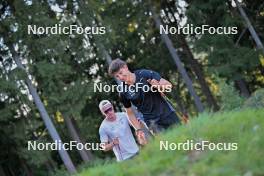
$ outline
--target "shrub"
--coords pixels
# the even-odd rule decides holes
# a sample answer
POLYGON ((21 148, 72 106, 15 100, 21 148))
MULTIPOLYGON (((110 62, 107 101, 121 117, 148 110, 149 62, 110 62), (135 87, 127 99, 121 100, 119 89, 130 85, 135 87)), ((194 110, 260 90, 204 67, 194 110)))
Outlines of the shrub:
POLYGON ((245 101, 243 107, 254 108, 263 108, 264 106, 264 89, 259 89, 253 93, 250 98, 245 101))
POLYGON ((217 81, 219 86, 219 93, 221 101, 221 110, 227 111, 230 110, 240 109, 242 106, 245 99, 246 98, 241 97, 238 91, 235 89, 234 84, 235 83, 226 83, 226 81, 222 79, 218 79, 217 81))

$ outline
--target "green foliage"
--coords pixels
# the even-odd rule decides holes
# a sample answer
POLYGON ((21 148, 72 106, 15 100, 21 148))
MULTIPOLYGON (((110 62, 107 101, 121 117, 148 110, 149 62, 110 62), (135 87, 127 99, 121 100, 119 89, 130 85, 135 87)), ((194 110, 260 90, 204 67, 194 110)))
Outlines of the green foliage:
MULTIPOLYGON (((121 106, 117 94, 101 93, 96 93, 92 91, 94 81, 111 84, 115 83, 107 74, 107 65, 103 56, 102 44, 113 58, 120 57, 128 62, 131 69, 146 68, 160 72, 162 76, 169 79, 176 87, 173 94, 177 94, 190 114, 195 113, 195 107, 189 94, 164 44, 161 40, 159 32, 155 27, 149 9, 149 5, 157 6, 157 10, 167 11, 167 7, 162 5, 166 1, 115 1, 111 0, 103 1, 76 1, 60 0, 58 1, 18 1, 1 1, 0 6, 0 125, 0 154, 1 162, 15 170, 15 175, 21 175, 22 169, 20 161, 24 161, 31 169, 34 175, 46 175, 46 164, 50 159, 55 161, 55 168, 62 165, 57 152, 26 151, 25 147, 28 140, 34 140, 48 142, 52 141, 29 94, 24 81, 26 74, 23 70, 16 68, 10 53, 10 47, 16 46, 17 52, 25 65, 30 76, 50 116, 54 118, 59 111, 64 116, 74 118, 84 141, 99 142, 98 135, 98 130, 102 117, 98 109, 98 102, 103 99, 111 99, 119 110, 121 106), (27 35, 27 24, 34 24, 38 26, 52 26, 56 24, 67 26, 74 24, 85 26, 105 26, 107 31, 106 35, 27 35), (54 11, 54 5, 58 9, 60 8, 59 12, 54 11)), ((202 67, 206 77, 213 73, 217 72, 228 81, 244 78, 248 81, 250 90, 264 86, 256 81, 253 72, 263 73, 263 68, 259 68, 258 56, 249 33, 244 34, 239 45, 234 44, 243 28, 243 23, 232 7, 220 0, 198 1, 186 1, 188 8, 181 8, 178 1, 168 0, 172 11, 178 16, 195 25, 208 24, 212 26, 238 26, 239 34, 226 36, 222 35, 186 35, 186 40, 199 63, 203 63, 202 67), (196 53, 204 57, 196 57, 196 53)), ((231 110, 240 108, 243 100, 231 84, 222 83, 220 93, 222 110, 231 110)), ((244 2, 248 8, 246 10, 257 29, 258 34, 263 38, 263 3, 259 0, 252 3, 248 1, 244 2)), ((145 173, 145 167, 155 166, 150 172, 154 175, 167 164, 173 160, 172 155, 165 159, 160 156, 151 159, 149 163, 144 161, 150 158, 144 153, 136 172, 145 173)), ((194 83, 199 96, 202 96, 200 88, 195 80, 192 68, 186 61, 186 55, 176 35, 169 35, 194 83)), ((71 139, 65 124, 53 118, 54 125, 65 143, 71 139)), ((107 168, 109 173, 122 173, 128 167, 116 170, 115 164, 107 165, 101 160, 96 160, 90 165, 82 168, 102 165, 107 168)), ((257 93, 245 103, 245 106, 255 107, 261 105, 262 93, 257 93)), ((69 153, 76 166, 81 163, 81 159, 75 150, 69 153)), ((164 24, 176 25, 168 20, 169 12, 161 18, 164 24)), ((101 152, 95 151, 94 153, 97 157, 104 158, 108 156, 101 152)), ((57 170, 57 175, 68 175, 65 169, 57 170)), ((176 164, 180 165, 186 161, 186 157, 178 159, 176 164)), ((201 172, 208 167, 202 165, 201 172)), ((180 175, 189 175, 187 171, 180 175)), ((172 175, 169 168, 167 175, 172 175)), ((209 131, 214 131, 212 126, 209 131)), ((133 169, 127 172, 133 173, 133 169)), ((171 101, 176 104, 175 99, 171 101)))
POLYGON ((244 103, 243 107, 252 108, 264 108, 264 89, 259 89, 253 93, 250 98, 247 99, 244 103))
POLYGON ((188 17, 189 22, 193 24, 199 26, 197 25, 207 24, 213 26, 241 26, 243 25, 241 20, 240 20, 239 16, 232 16, 232 14, 230 13, 226 13, 232 11, 228 5, 229 2, 222 3, 224 2, 220 0, 216 0, 202 1, 204 0, 189 1, 187 0, 188 5, 188 9, 186 13, 186 14, 189 18, 188 17))
POLYGON ((221 101, 221 110, 236 110, 240 109, 244 101, 244 98, 240 96, 239 92, 236 90, 233 83, 227 84, 225 80, 221 79, 218 79, 219 90, 219 94, 221 101))
MULTIPOLYGON (((186 13, 188 17, 188 23, 198 26, 205 24, 211 26, 217 27, 221 26, 230 27, 237 27, 238 32, 237 34, 225 35, 213 34, 215 35, 206 34, 198 36, 189 36, 192 38, 191 43, 193 43, 195 51, 203 55, 207 65, 209 73, 213 73, 217 72, 221 77, 227 78, 227 81, 233 81, 244 78, 251 82, 255 82, 255 77, 251 74, 249 79, 249 74, 255 71, 260 66, 259 57, 259 52, 255 52, 254 45, 250 34, 248 31, 242 35, 242 31, 244 30, 244 22, 236 8, 233 7, 231 1, 227 1, 224 3, 220 0, 215 0, 205 1, 199 0, 197 1, 187 1, 189 7, 186 13)), ((258 5, 262 8, 263 3, 257 1, 253 4, 248 3, 246 7, 243 7, 248 14, 247 7, 249 6, 253 6, 255 11, 258 5)), ((254 91, 255 87, 249 84, 248 88, 254 91)), ((254 12, 256 16, 261 16, 258 13, 254 12)), ((255 19, 250 20, 254 23, 255 19)), ((262 30, 260 27, 257 31, 262 30)), ((263 34, 259 33, 260 37, 263 34)))
POLYGON ((70 173, 64 168, 59 168, 61 169, 56 169, 54 172, 53 176, 69 176, 72 174, 68 174, 70 173))
POLYGON ((114 163, 102 166, 94 167, 80 173, 79 176, 98 175, 105 175, 109 176, 116 175, 124 175, 128 176, 137 175, 143 175, 147 176, 156 175, 198 175, 196 176, 210 175, 214 176, 219 175, 260 175, 264 174, 264 170, 263 166, 264 162, 263 157, 263 153, 264 141, 262 140, 264 136, 263 125, 264 127, 263 110, 242 110, 239 112, 225 112, 214 114, 204 114, 191 120, 189 124, 175 128, 165 133, 158 136, 142 150, 139 156, 134 159, 120 163, 114 163), (188 140, 198 141, 205 140, 215 143, 223 142, 226 143, 237 143, 238 149, 233 151, 209 150, 205 150, 201 152, 195 151, 173 150, 160 150, 160 140, 175 143, 185 142, 188 140))
POLYGON ((209 70, 212 74, 217 72, 220 76, 227 78, 229 80, 236 80, 245 77, 245 72, 249 72, 255 69, 259 64, 259 53, 247 47, 236 47, 231 38, 227 36, 217 35, 214 36, 204 35, 200 40, 196 42, 197 47, 195 48, 199 51, 206 51, 208 54, 207 60, 208 59, 209 70))

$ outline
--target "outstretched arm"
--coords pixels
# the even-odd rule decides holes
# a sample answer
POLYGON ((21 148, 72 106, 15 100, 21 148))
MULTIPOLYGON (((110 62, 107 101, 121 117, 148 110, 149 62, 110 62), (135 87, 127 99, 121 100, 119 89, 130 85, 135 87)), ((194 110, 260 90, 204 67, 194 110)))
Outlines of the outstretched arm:
POLYGON ((134 113, 132 108, 130 107, 131 108, 126 108, 126 110, 128 117, 129 123, 133 126, 136 131, 137 141, 138 139, 139 144, 144 145, 148 144, 147 143, 144 132, 143 132, 141 123, 138 121, 134 113))
POLYGON ((129 108, 125 108, 126 110, 126 114, 127 112, 128 119, 130 123, 134 128, 136 130, 141 129, 141 125, 137 119, 134 113, 132 108, 130 106, 129 108))

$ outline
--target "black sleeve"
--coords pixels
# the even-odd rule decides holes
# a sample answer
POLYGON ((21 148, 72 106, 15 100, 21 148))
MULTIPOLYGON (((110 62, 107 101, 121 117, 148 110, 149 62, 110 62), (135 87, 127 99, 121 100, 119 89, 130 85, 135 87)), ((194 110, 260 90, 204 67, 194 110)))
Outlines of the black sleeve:
POLYGON ((130 108, 131 106, 131 104, 130 100, 129 100, 121 93, 120 95, 119 93, 120 100, 124 106, 126 108, 130 108))
POLYGON ((159 73, 152 70, 143 69, 140 73, 142 77, 146 78, 147 79, 154 79, 158 81, 160 81, 161 77, 159 73))

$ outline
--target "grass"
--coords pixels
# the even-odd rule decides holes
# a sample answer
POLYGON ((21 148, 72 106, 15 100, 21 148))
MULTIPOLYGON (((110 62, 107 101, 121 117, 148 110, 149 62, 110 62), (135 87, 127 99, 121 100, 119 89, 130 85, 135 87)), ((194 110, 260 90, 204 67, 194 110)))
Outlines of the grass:
POLYGON ((115 162, 93 167, 82 171, 78 176, 94 176, 98 175, 107 176, 127 176, 131 175, 144 176, 160 175, 161 176, 181 175, 201 176, 208 175, 212 176, 221 175, 244 175, 248 176, 255 175, 264 175, 264 110, 244 110, 239 111, 211 114, 201 114, 198 118, 192 119, 189 124, 173 128, 158 136, 145 147, 141 151, 140 155, 134 159, 120 163, 115 162), (160 150, 160 140, 166 140, 172 143, 186 142, 188 140, 199 141, 206 140, 215 143, 223 142, 228 143, 237 143, 239 149, 230 151, 208 150, 208 149, 201 152, 197 151, 171 150, 160 150))

